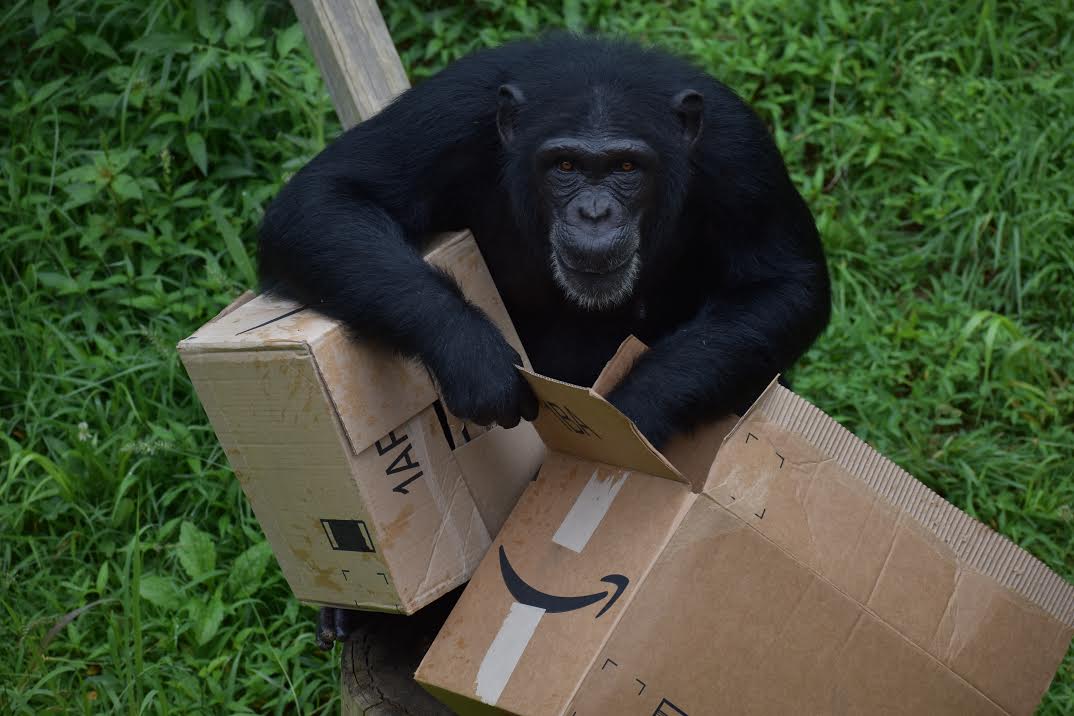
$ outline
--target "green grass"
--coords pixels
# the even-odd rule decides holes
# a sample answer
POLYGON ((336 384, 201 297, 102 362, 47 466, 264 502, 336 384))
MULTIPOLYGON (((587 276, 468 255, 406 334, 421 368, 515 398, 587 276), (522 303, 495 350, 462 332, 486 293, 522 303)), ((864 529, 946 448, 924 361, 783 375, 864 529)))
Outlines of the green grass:
MULTIPOLYGON (((339 708, 333 658, 316 652, 311 641, 313 610, 292 600, 175 355, 174 346, 252 282, 252 228, 279 184, 339 130, 319 75, 287 3, 82 1, 7 3, 0 13, 0 460, 0 712, 331 713, 339 708)), ((833 324, 795 372, 796 389, 953 502, 1016 541, 1067 578, 1074 578, 1074 178, 1074 6, 1067 0, 1043 3, 731 2, 500 2, 460 3, 384 2, 387 21, 415 82, 471 49, 558 24, 626 34, 690 55, 749 99, 771 126, 823 232, 836 284, 833 324)), ((1074 714, 1074 657, 1067 655, 1040 712, 1074 714)))

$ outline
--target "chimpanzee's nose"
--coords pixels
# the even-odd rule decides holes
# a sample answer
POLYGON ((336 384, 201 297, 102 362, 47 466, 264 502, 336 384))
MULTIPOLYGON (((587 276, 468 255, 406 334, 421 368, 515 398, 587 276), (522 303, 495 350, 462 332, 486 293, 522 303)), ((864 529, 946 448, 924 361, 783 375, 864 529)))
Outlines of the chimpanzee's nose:
POLYGON ((598 223, 606 219, 610 216, 612 209, 610 201, 605 197, 595 195, 578 201, 578 212, 581 218, 589 222, 598 223))

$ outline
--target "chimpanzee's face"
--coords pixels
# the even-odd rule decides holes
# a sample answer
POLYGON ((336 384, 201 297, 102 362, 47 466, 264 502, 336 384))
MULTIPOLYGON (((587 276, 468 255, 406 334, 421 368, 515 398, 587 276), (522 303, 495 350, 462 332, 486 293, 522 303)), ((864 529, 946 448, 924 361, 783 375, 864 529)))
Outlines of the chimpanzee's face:
POLYGON ((526 173, 525 195, 514 182, 512 200, 522 221, 534 219, 547 228, 549 262, 554 280, 568 300, 583 308, 600 311, 614 308, 631 299, 642 270, 643 227, 663 211, 682 206, 685 181, 667 182, 668 166, 685 167, 701 129, 702 97, 696 90, 680 90, 663 109, 649 97, 635 98, 603 88, 584 87, 556 103, 545 101, 528 104, 520 87, 511 83, 500 86, 496 122, 502 143, 512 151, 511 174, 518 179, 526 173), (639 135, 658 138, 659 152, 639 135))
POLYGON ((618 306, 632 295, 640 270, 641 223, 654 195, 656 154, 645 142, 636 139, 592 136, 557 137, 543 142, 535 154, 535 168, 539 176, 540 201, 549 226, 550 263, 554 278, 569 300, 585 308, 600 310, 618 306))

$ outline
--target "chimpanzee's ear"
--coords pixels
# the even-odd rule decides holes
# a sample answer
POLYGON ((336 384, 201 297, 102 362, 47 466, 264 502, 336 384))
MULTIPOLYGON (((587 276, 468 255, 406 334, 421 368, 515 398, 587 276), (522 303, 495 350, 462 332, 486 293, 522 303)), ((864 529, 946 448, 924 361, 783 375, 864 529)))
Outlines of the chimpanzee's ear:
POLYGON ((509 145, 513 139, 518 110, 526 100, 522 92, 516 85, 508 83, 500 86, 498 92, 498 105, 496 119, 499 135, 504 145, 509 145))
POLYGON ((691 147, 700 136, 703 126, 703 96, 694 89, 686 89, 677 93, 672 100, 672 107, 679 117, 683 127, 683 137, 691 147))

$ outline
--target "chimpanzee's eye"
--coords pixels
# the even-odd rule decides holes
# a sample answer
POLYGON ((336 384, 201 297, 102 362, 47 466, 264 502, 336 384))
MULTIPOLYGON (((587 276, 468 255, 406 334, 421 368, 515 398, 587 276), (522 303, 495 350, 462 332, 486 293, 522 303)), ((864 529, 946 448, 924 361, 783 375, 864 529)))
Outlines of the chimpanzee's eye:
POLYGON ((568 160, 561 160, 558 166, 559 170, 565 172, 570 172, 574 170, 574 165, 572 161, 568 160))
POLYGON ((634 163, 630 161, 623 161, 620 166, 620 170, 624 172, 630 172, 634 171, 636 167, 634 163))

